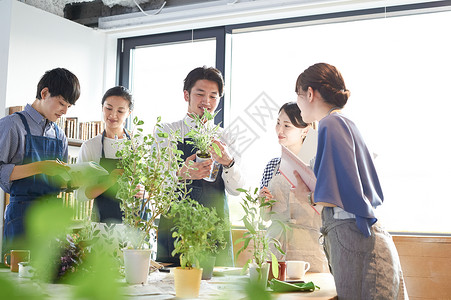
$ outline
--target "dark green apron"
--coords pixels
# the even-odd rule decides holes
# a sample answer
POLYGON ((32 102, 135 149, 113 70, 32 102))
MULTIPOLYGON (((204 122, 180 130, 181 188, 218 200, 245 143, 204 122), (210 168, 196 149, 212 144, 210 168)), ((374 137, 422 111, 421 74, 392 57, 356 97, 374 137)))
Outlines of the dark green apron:
MULTIPOLYGON (((206 207, 214 207, 221 218, 229 220, 229 211, 224 182, 222 178, 222 166, 220 166, 217 178, 214 182, 208 182, 202 179, 200 180, 193 180, 191 186, 190 184, 187 189, 191 189, 190 198, 197 201, 206 207)), ((160 216, 157 238, 157 256, 156 261, 161 262, 172 263, 177 266, 180 265, 179 256, 173 257, 171 254, 174 249, 174 240, 172 236, 171 228, 174 226, 173 221, 162 216, 160 216)), ((228 231, 226 235, 227 247, 218 253, 216 259, 216 266, 232 266, 234 265, 232 240, 231 231, 228 231)), ((179 143, 178 149, 184 152, 183 157, 182 157, 184 161, 195 152, 192 144, 186 144, 186 138, 184 143, 179 143)))
MULTIPOLYGON (((115 223, 122 223, 122 219, 123 215, 122 211, 120 207, 120 200, 116 198, 116 195, 119 187, 117 182, 106 191, 97 197, 94 202, 99 222, 110 224, 115 223)), ((102 136, 102 152, 99 164, 104 168, 110 173, 114 170, 118 168, 119 159, 105 158, 104 143, 105 131, 103 131, 102 136)), ((124 132, 128 139, 130 139, 129 135, 124 129, 124 132)), ((99 179, 102 180, 107 180, 108 175, 99 179)))

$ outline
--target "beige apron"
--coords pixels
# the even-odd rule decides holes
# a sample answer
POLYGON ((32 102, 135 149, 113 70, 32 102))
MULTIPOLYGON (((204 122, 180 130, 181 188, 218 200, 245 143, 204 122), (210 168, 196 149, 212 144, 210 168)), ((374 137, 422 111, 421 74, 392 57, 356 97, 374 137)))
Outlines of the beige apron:
MULTIPOLYGON (((271 215, 272 222, 268 229, 267 236, 276 238, 281 242, 283 249, 286 253, 285 260, 299 260, 308 261, 311 265, 310 272, 329 272, 327 260, 323 250, 323 246, 319 242, 321 222, 321 216, 305 201, 298 201, 293 193, 290 189, 291 186, 285 178, 280 174, 273 176, 269 183, 268 187, 276 202, 272 209, 275 214, 271 215), (284 231, 278 220, 288 224, 291 230, 284 231)), ((282 257, 279 252, 272 249, 274 254, 280 258, 282 257)))

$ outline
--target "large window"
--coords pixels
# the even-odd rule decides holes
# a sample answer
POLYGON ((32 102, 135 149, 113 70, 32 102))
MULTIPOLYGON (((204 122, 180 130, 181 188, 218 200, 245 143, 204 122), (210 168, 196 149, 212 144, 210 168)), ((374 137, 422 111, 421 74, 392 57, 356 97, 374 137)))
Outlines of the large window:
MULTIPOLYGON (((224 72, 224 28, 214 29, 194 30, 160 35, 139 37, 122 40, 124 50, 121 54, 121 65, 120 84, 130 88, 134 95, 135 105, 133 115, 145 121, 145 129, 150 131, 159 116, 163 122, 173 122, 181 119, 186 115, 188 105, 183 96, 183 81, 188 73, 193 69, 200 66, 216 66, 224 72)), ((218 116, 218 122, 222 121, 223 111, 218 116)))
POLYGON ((133 52, 132 68, 130 86, 136 100, 134 115, 145 121, 145 123, 153 125, 156 121, 157 117, 161 116, 163 122, 170 122, 177 121, 183 118, 187 111, 187 104, 184 100, 183 95, 183 81, 190 70, 203 65, 211 66, 215 66, 215 50, 216 42, 212 39, 208 40, 183 42, 136 48, 133 52))
POLYGON ((327 62, 337 66, 342 73, 352 96, 343 112, 356 122, 374 155, 385 197, 385 203, 376 211, 389 231, 410 232, 451 232, 448 212, 451 208, 451 201, 446 184, 451 181, 451 168, 450 147, 447 139, 449 129, 448 116, 451 106, 451 100, 448 91, 451 45, 446 37, 451 24, 451 12, 438 13, 310 26, 236 34, 232 34, 231 96, 231 109, 227 112, 226 119, 236 120, 254 131, 248 131, 248 144, 242 154, 243 168, 250 186, 258 186, 264 166, 270 159, 281 155, 274 129, 277 110, 284 102, 297 100, 294 90, 297 76, 310 65, 317 62, 327 62))
MULTIPOLYGON (((226 92, 223 110, 225 128, 240 128, 241 167, 247 179, 247 187, 258 187, 264 167, 269 160, 281 154, 274 129, 278 109, 284 102, 297 100, 294 90, 297 76, 306 68, 315 62, 327 62, 337 66, 344 76, 347 86, 351 91, 351 97, 344 111, 357 125, 374 155, 385 198, 385 204, 376 211, 385 227, 392 232, 440 233, 451 234, 451 225, 448 218, 451 203, 446 186, 451 180, 451 168, 450 147, 447 141, 449 127, 447 115, 451 108, 451 100, 448 91, 451 45, 448 40, 448 30, 451 26, 451 12, 430 13, 386 18, 363 19, 342 22, 332 19, 327 24, 297 23, 298 27, 278 29, 228 31, 227 43, 221 46, 227 48, 226 81, 226 92)), ((234 197, 230 202, 233 222, 238 222, 241 216, 238 198, 234 197)), ((210 64, 209 57, 201 57, 202 64, 210 64)), ((174 84, 181 90, 180 79, 173 78, 174 84)), ((172 59, 161 54, 160 61, 172 59)), ((172 111, 172 107, 166 107, 162 110, 172 111)), ((148 97, 149 101, 158 96, 148 97)))

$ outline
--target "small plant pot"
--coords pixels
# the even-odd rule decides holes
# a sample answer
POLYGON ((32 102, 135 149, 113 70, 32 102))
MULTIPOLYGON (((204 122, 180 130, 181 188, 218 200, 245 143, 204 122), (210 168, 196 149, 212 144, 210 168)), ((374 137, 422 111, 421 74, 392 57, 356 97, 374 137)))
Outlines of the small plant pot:
MULTIPOLYGON (((218 162, 214 161, 213 161, 210 172, 210 175, 202 179, 205 180, 209 182, 213 182, 216 180, 219 170, 220 165, 218 162)), ((196 154, 196 162, 202 162, 211 159, 211 155, 207 156, 198 156, 200 155, 198 151, 196 154)))
POLYGON ((263 263, 261 269, 259 269, 257 264, 253 263, 249 265, 249 274, 250 280, 259 284, 265 288, 267 287, 268 282, 269 268, 269 264, 267 263, 263 263))
POLYGON ((189 268, 183 269, 180 267, 176 267, 178 268, 173 269, 175 288, 177 298, 197 298, 199 295, 200 286, 202 274, 202 269, 195 268, 187 269, 189 268))
MULTIPOLYGON (((277 279, 281 281, 285 281, 286 279, 286 262, 284 261, 279 261, 278 264, 278 275, 277 279)), ((266 262, 269 264, 269 268, 268 281, 269 281, 274 278, 272 267, 272 260, 271 262, 270 260, 266 262)))
POLYGON ((202 280, 210 280, 212 276, 214 267, 215 265, 216 257, 211 255, 212 256, 205 256, 201 258, 199 262, 200 266, 203 270, 202 275, 202 280))
POLYGON ((135 250, 137 249, 124 249, 124 256, 125 274, 126 282, 130 284, 143 284, 147 283, 147 278, 149 271, 151 250, 149 249, 135 250))

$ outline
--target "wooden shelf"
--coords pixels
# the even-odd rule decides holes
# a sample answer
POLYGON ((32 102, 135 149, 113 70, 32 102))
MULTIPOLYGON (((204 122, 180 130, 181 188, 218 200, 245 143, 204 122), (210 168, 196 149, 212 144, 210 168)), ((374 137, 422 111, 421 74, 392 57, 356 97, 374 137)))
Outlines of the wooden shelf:
POLYGON ((84 140, 72 139, 68 139, 68 145, 71 146, 79 147, 81 146, 83 142, 85 142, 84 140))

